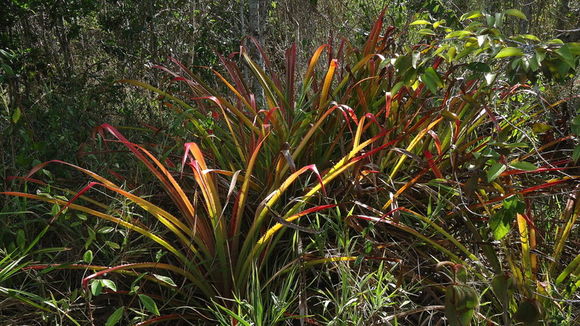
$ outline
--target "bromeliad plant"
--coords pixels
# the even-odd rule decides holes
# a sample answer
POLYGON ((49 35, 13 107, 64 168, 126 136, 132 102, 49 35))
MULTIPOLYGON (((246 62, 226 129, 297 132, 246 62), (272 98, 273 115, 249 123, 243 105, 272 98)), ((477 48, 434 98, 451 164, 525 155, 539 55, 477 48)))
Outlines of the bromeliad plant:
MULTIPOLYGON (((431 24, 435 30, 422 31, 430 42, 403 48, 394 41, 399 37, 394 26, 383 29, 382 14, 361 49, 343 41, 336 50, 329 45, 320 46, 314 53, 300 82, 296 80, 296 47, 288 49, 284 67, 275 67, 261 50, 263 67, 249 57, 245 48, 229 57, 220 57, 224 71, 213 71, 222 88, 215 89, 174 58, 175 69, 157 66, 169 75, 176 91, 168 91, 134 80, 123 81, 156 92, 163 104, 181 117, 188 134, 179 163, 158 159, 147 147, 130 142, 115 127, 105 124, 97 130, 104 139, 121 144, 156 177, 170 200, 157 204, 89 170, 65 162, 53 161, 38 165, 29 175, 55 162, 71 166, 94 180, 79 192, 64 190, 70 200, 17 192, 3 193, 61 205, 62 209, 77 210, 117 224, 141 234, 161 246, 173 256, 162 262, 140 262, 111 267, 86 266, 96 272, 83 280, 83 286, 109 272, 134 275, 137 270, 162 269, 188 281, 191 287, 180 288, 151 276, 145 279, 171 287, 188 304, 194 296, 213 301, 224 311, 234 311, 223 298, 243 298, 251 277, 272 278, 282 273, 275 268, 286 229, 307 233, 318 232, 295 223, 306 215, 339 205, 353 211, 351 222, 357 228, 357 220, 377 221, 411 234, 437 251, 424 254, 465 266, 481 281, 506 270, 490 237, 490 230, 496 237, 512 224, 512 215, 516 214, 521 236, 537 231, 537 225, 511 200, 570 182, 571 177, 532 184, 520 176, 565 171, 567 162, 545 162, 535 154, 562 141, 537 146, 526 129, 529 122, 545 113, 528 84, 515 84, 506 78, 504 66, 517 67, 532 53, 510 49, 512 39, 503 37, 496 26, 470 25, 463 31, 449 31, 443 40, 435 38, 437 28, 445 24, 419 21, 413 24, 431 24), (92 188, 100 188, 130 201, 167 228, 161 233, 147 226, 146 222, 109 209, 109 205, 87 195, 92 188), (239 58, 255 81, 248 80, 233 58, 239 58), (495 205, 504 200, 505 211, 495 205), (481 245, 484 259, 474 244, 481 245), (520 105, 518 113, 511 107, 520 105)), ((578 45, 551 43, 538 45, 533 58, 539 66, 542 62, 577 63, 578 45)), ((520 274, 512 256, 508 264, 524 294, 531 300, 533 292, 524 292, 524 276, 538 271, 530 268, 520 274)), ((531 255, 533 236, 522 240, 522 255, 531 255)), ((512 302, 500 301, 499 308, 512 312, 512 302)), ((337 257, 325 257, 315 262, 329 262, 337 257)), ((142 302, 151 308, 150 297, 142 302)), ((571 70, 562 69, 557 71, 565 75, 571 70)))
MULTIPOLYGON (((147 280, 174 288, 175 292, 189 304, 196 297, 215 301, 226 309, 230 301, 221 298, 243 297, 255 265, 259 275, 270 268, 280 251, 276 245, 282 238, 282 231, 289 228, 303 232, 316 232, 292 222, 306 215, 335 206, 333 199, 327 199, 326 194, 331 181, 343 175, 352 173, 353 168, 387 145, 372 147, 389 132, 381 131, 366 135, 376 122, 373 115, 358 117, 348 106, 331 103, 331 89, 338 64, 336 59, 330 60, 325 76, 319 85, 314 73, 325 45, 316 51, 306 71, 301 91, 297 94, 295 82, 295 47, 288 51, 284 85, 273 73, 270 77, 243 52, 242 56, 263 90, 263 103, 259 103, 244 82, 241 74, 234 63, 222 57, 222 62, 236 86, 216 71, 216 75, 235 96, 221 96, 175 60, 181 70, 179 74, 163 69, 190 88, 191 96, 184 100, 148 85, 133 81, 127 82, 143 86, 160 94, 171 108, 186 116, 192 129, 191 138, 199 141, 185 143, 180 169, 158 159, 146 147, 128 141, 114 126, 104 124, 96 131, 107 141, 120 143, 156 177, 174 207, 157 204, 94 172, 66 162, 52 161, 38 165, 30 173, 27 180, 33 182, 32 175, 52 163, 66 164, 94 180, 79 192, 61 189, 71 200, 20 192, 7 192, 3 194, 38 200, 59 205, 64 210, 74 210, 112 222, 145 236, 162 247, 174 257, 165 262, 146 262, 130 263, 111 267, 88 265, 36 266, 32 268, 91 268, 95 273, 83 279, 83 288, 107 289, 117 293, 117 286, 98 280, 105 275, 115 273, 137 276, 136 270, 165 270, 188 281, 191 287, 177 288, 174 283, 148 275, 147 280), (111 209, 109 204, 87 195, 95 188, 99 188, 128 200, 166 227, 167 232, 159 233, 140 220, 111 209), (314 181, 306 178, 309 171, 315 176, 314 181), (214 125, 210 133, 208 120, 214 125), (318 167, 324 168, 324 173, 319 173, 318 167)), ((143 293, 138 295, 148 311, 159 314, 150 296, 143 293)), ((348 93, 348 78, 333 90, 345 89, 348 93)), ((370 38, 367 52, 375 48, 376 38, 370 38)), ((369 52, 358 66, 365 65, 372 56, 369 52)), ((117 320, 122 311, 116 310, 110 322, 117 320)), ((165 318, 189 318, 185 316, 171 315, 165 318)))

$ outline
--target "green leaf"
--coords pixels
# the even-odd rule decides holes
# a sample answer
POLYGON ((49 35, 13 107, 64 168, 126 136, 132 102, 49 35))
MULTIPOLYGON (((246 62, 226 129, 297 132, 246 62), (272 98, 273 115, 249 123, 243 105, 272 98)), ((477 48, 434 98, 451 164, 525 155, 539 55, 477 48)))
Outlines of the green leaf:
POLYGON ((462 15, 460 18, 461 21, 468 19, 472 19, 477 18, 483 16, 483 14, 478 10, 474 10, 476 11, 471 11, 462 15))
POLYGON ((105 324, 105 326, 113 326, 117 324, 121 319, 123 315, 124 309, 124 307, 119 307, 121 308, 116 309, 108 318, 105 324))
POLYGON ((494 58, 501 58, 513 56, 522 56, 523 54, 522 50, 518 48, 512 47, 506 47, 502 49, 494 58))
POLYGON ((153 274, 154 277, 159 280, 172 286, 177 286, 173 280, 169 277, 161 275, 155 274, 153 274))
POLYGON ((445 301, 445 314, 448 320, 449 325, 456 326, 466 326, 470 325, 479 302, 479 297, 477 292, 473 288, 462 285, 451 285, 446 288, 445 301))
POLYGON ((434 23, 433 24, 433 28, 437 28, 443 24, 447 23, 446 22, 446 20, 442 19, 444 20, 440 20, 434 23))
POLYGON ((472 35, 473 33, 469 31, 464 30, 460 30, 458 31, 454 31, 450 33, 448 33, 445 37, 445 39, 453 38, 456 37, 460 39, 464 38, 464 37, 472 35))
POLYGON ((530 34, 524 34, 520 36, 524 37, 523 38, 534 41, 539 42, 540 42, 540 40, 537 36, 530 34))
POLYGON ((436 35, 436 34, 433 30, 429 29, 421 29, 417 32, 420 34, 425 35, 436 35))
POLYGON ((430 25, 432 24, 428 21, 420 19, 421 20, 417 20, 409 24, 412 25, 430 25))
POLYGON ((120 245, 115 242, 109 241, 105 241, 105 244, 109 246, 110 248, 115 250, 120 249, 120 245))
POLYGON ((101 279, 100 281, 104 287, 105 287, 113 291, 117 291, 117 289, 116 285, 112 280, 106 279, 101 279))
POLYGON ((580 43, 578 42, 569 42, 571 43, 567 43, 567 45, 570 50, 570 51, 572 54, 577 56, 580 55, 580 43))
POLYGON ((421 79, 432 93, 436 93, 438 88, 443 86, 443 83, 441 79, 433 67, 430 67, 425 70, 425 72, 421 77, 421 79))
POLYGON ((159 316, 161 314, 160 313, 154 300, 150 297, 144 294, 139 294, 138 296, 141 303, 142 303, 146 310, 155 315, 159 316))
POLYGON ((509 9, 504 11, 505 14, 520 18, 521 19, 527 20, 527 18, 525 14, 519 10, 517 9, 509 9))
POLYGON ((500 240, 508 234, 510 230, 513 220, 513 216, 506 214, 505 210, 501 209, 497 212, 490 218, 489 223, 493 236, 495 240, 500 240))
POLYGON ((100 280, 93 280, 93 281, 91 284, 91 293, 95 296, 101 295, 103 287, 102 281, 101 283, 100 280))
POLYGON ((112 232, 116 229, 110 226, 106 226, 101 228, 96 232, 102 234, 107 234, 112 232))
POLYGON ((506 166, 502 163, 496 162, 491 166, 487 172, 487 182, 491 182, 497 178, 501 174, 506 170, 506 166))
POLYGON ((436 34, 433 30, 429 29, 421 29, 417 32, 420 34, 425 35, 436 35, 436 34))
POLYGON ((12 121, 13 123, 17 123, 20 120, 21 116, 21 112, 20 108, 17 107, 12 115, 12 121))
POLYGON ((398 70, 402 73, 409 69, 412 65, 412 57, 407 55, 405 56, 400 56, 396 59, 395 64, 394 63, 396 69, 398 70))
POLYGON ((534 171, 538 169, 538 167, 531 163, 523 161, 522 161, 511 164, 510 165, 511 167, 515 169, 527 171, 534 171))
POLYGON ((496 161, 490 168, 487 173, 487 181, 490 182, 494 180, 502 173, 506 170, 506 166, 504 164, 497 162, 496 161))
POLYGON ((580 156, 580 145, 577 145, 574 150, 573 152, 572 159, 575 163, 579 160, 580 156))
POLYGON ((83 261, 90 264, 93 260, 93 254, 92 250, 88 250, 84 253, 83 257, 83 261))
POLYGON ((509 277, 503 273, 499 273, 493 278, 491 283, 492 285, 492 289, 498 299, 503 306, 507 307, 509 303, 508 298, 509 298, 508 285, 509 277))
POLYGON ((508 234, 510 230, 512 224, 518 212, 519 213, 523 213, 525 206, 523 202, 516 196, 512 196, 504 200, 500 209, 490 218, 489 223, 493 236, 495 240, 500 240, 508 234))
POLYGON ((557 52, 561 58, 562 57, 565 62, 572 68, 575 68, 575 61, 574 56, 570 50, 569 46, 566 44, 559 48, 561 49, 556 50, 556 54, 557 52))

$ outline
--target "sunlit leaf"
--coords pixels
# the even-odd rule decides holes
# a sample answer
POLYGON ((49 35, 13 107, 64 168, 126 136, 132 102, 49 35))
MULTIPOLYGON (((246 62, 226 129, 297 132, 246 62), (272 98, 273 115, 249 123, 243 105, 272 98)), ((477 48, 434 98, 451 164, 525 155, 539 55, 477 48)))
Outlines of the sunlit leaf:
POLYGON ((413 22, 409 24, 411 25, 430 25, 432 24, 428 21, 420 19, 420 20, 413 21, 413 22))
POLYGON ((460 39, 472 35, 473 33, 469 31, 464 30, 460 30, 458 31, 454 31, 450 33, 449 33, 444 37, 447 39, 456 37, 460 39))
POLYGON ((173 280, 169 277, 161 275, 155 274, 152 275, 159 280, 172 286, 177 286, 173 280))
POLYGON ((483 16, 483 14, 478 10, 473 10, 475 11, 471 11, 462 15, 460 18, 461 21, 468 19, 472 19, 477 18, 483 16))
POLYGON ((524 209, 524 204, 517 196, 513 196, 504 200, 501 208, 490 218, 489 222, 491 230, 495 240, 500 240, 506 236, 509 232, 514 221, 518 213, 523 213, 524 209))
POLYGON ((523 56, 524 53, 523 52, 521 49, 513 47, 506 47, 502 49, 494 58, 501 58, 515 56, 523 56))
POLYGON ((502 164, 503 163, 495 162, 489 169, 487 173, 487 181, 490 182, 494 180, 506 170, 506 165, 502 164))
POLYGON ((100 279, 102 280, 98 280, 102 283, 103 287, 107 288, 113 291, 117 291, 117 289, 116 285, 112 280, 106 279, 100 279))
POLYGON ((534 41, 539 42, 540 42, 540 40, 537 36, 530 34, 524 34, 520 36, 524 37, 523 38, 534 41))
POLYGON ((505 14, 509 15, 522 19, 527 20, 527 18, 525 14, 521 11, 517 9, 509 9, 504 11, 505 14))

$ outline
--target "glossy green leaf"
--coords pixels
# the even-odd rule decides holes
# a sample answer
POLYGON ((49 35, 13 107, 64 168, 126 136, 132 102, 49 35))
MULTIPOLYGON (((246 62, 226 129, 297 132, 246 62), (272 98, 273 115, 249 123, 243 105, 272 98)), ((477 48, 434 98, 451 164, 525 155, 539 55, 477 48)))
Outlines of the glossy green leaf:
POLYGON ((501 209, 490 218, 489 222, 492 233, 495 240, 500 240, 508 234, 511 228, 511 225, 515 217, 508 214, 502 209, 501 209))
POLYGON ((468 19, 472 19, 477 18, 483 16, 483 14, 478 10, 473 10, 475 11, 471 11, 462 15, 460 18, 461 21, 468 19))
POLYGON ((441 26, 441 25, 446 23, 446 20, 443 19, 443 20, 438 21, 434 23, 433 24, 433 28, 437 28, 441 26))
POLYGON ((503 48, 494 58, 501 58, 515 56, 521 56, 523 55, 523 51, 521 49, 513 47, 505 47, 507 48, 503 48))
POLYGON ((517 9, 509 9, 504 11, 504 14, 509 15, 522 19, 527 20, 527 18, 525 14, 521 11, 517 9))
POLYGON ((115 229, 113 227, 109 226, 106 226, 101 228, 96 232, 102 234, 107 234, 113 232, 115 229))
POLYGON ((417 20, 409 24, 412 25, 430 25, 432 24, 428 21, 420 19, 421 20, 417 20))
POLYGON ((93 254, 92 250, 87 250, 83 255, 83 261, 90 264, 93 260, 93 254))
POLYGON ((161 314, 160 313, 156 304, 154 300, 150 297, 144 294, 139 294, 138 296, 141 303, 142 303, 146 310, 155 315, 159 316, 161 314))
POLYGON ((523 202, 516 196, 512 196, 512 197, 505 199, 502 204, 502 207, 490 218, 489 223, 493 236, 495 240, 500 240, 508 234, 515 219, 517 214, 520 213, 520 214, 524 212, 525 206, 523 202))
POLYGON ((107 288, 113 291, 117 291, 117 289, 116 285, 112 280, 106 279, 101 279, 100 282, 102 283, 103 287, 107 288))
POLYGON ((491 166, 487 172, 487 181, 490 182, 496 179, 502 173, 506 170, 506 166, 502 163, 496 162, 491 166))
POLYGON ((118 324, 118 323, 121 319, 123 315, 124 309, 124 307, 120 307, 117 309, 110 315, 105 323, 105 326, 113 326, 118 324))
POLYGON ((472 35, 473 33, 469 31, 464 30, 460 30, 458 31, 454 31, 450 33, 448 33, 445 37, 445 39, 453 38, 456 37, 460 39, 464 38, 464 37, 472 35))
POLYGON ((154 277, 159 280, 172 286, 177 286, 173 280, 169 277, 161 275, 155 274, 153 274, 154 277))
POLYGON ((538 42, 540 42, 540 40, 537 36, 530 34, 524 34, 520 36, 526 39, 538 42))

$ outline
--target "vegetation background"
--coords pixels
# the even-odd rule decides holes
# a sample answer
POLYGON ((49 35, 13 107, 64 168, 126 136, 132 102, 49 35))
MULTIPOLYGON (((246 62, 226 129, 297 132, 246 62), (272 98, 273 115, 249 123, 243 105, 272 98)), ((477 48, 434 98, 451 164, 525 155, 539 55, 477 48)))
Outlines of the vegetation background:
MULTIPOLYGON (((558 39, 574 45, 580 38, 580 1, 571 0, 528 1, 382 0, 283 0, 279 1, 143 0, 2 0, 0 16, 0 168, 4 191, 30 193, 50 200, 21 196, 0 196, 0 324, 41 325, 82 324, 141 324, 179 320, 184 324, 404 324, 517 324, 573 325, 580 322, 579 283, 580 268, 577 187, 578 102, 577 47, 562 55, 548 40, 558 39), (517 35, 533 35, 549 50, 543 69, 521 70, 517 63, 490 65, 506 83, 482 89, 481 103, 489 101, 491 110, 506 118, 505 134, 491 132, 493 121, 482 122, 459 109, 444 118, 474 125, 474 132, 457 143, 462 154, 446 153, 446 132, 453 140, 453 127, 433 130, 433 140, 416 145, 402 135, 389 153, 367 162, 366 152, 375 154, 384 135, 379 127, 362 122, 382 113, 397 80, 424 91, 417 98, 434 97, 422 104, 391 95, 401 104, 400 115, 383 124, 397 129, 409 120, 410 134, 427 128, 413 110, 434 121, 443 114, 434 112, 449 83, 438 76, 452 76, 453 57, 445 51, 449 70, 437 71, 437 53, 421 52, 425 62, 395 63, 393 83, 351 91, 368 79, 383 78, 365 59, 369 43, 378 54, 412 58, 422 44, 446 45, 446 38, 435 29, 436 21, 454 31, 468 30, 465 13, 477 11, 493 15, 517 8, 527 19, 508 14, 500 34, 494 35, 496 42, 526 49, 517 35), (147 220, 147 216, 187 216, 188 195, 193 206, 204 200, 211 240, 183 232, 207 252, 187 252, 188 242, 175 245, 184 257, 172 257, 170 248, 146 233, 130 236, 144 222, 150 232, 175 242, 181 235, 161 220, 147 220), (271 125, 255 110, 255 126, 229 133, 226 124, 210 120, 214 108, 197 101, 216 97, 225 117, 247 99, 248 107, 271 109, 272 104, 303 103, 304 115, 287 113, 282 127, 266 135, 271 125), (133 279, 94 276, 88 292, 80 285, 101 267, 151 261, 180 267, 177 276, 188 280, 181 267, 212 287, 201 293, 181 279, 126 269, 133 279), (456 178, 463 186, 474 174, 484 191, 467 189, 470 204, 485 203, 475 209, 485 223, 454 220, 409 222, 412 214, 429 217, 453 211, 460 199, 451 189, 456 185, 432 180, 456 178), (372 187, 379 187, 382 174, 389 174, 393 190, 375 196, 401 196, 400 206, 413 211, 402 215, 402 226, 381 226, 348 216, 382 215, 398 208, 393 197, 386 203, 373 197, 372 187), (133 216, 127 229, 95 217, 87 210, 74 214, 65 209, 80 190, 96 192, 85 207, 98 207, 112 217, 133 216), (208 276, 217 263, 204 260, 220 256, 213 243, 224 246, 229 261, 246 258, 258 267, 242 267, 223 278, 208 276), (205 156, 208 168, 226 170, 234 180, 210 179, 193 169, 181 189, 172 185, 189 159, 199 165, 205 156), (220 241, 211 203, 231 214, 231 225, 250 240, 241 240, 239 253, 232 248, 227 230, 220 241), (211 152, 212 146, 188 120, 202 122, 202 128, 235 145, 227 150, 244 152, 239 157, 211 152), (331 99, 354 110, 343 110, 344 120, 318 120, 305 108, 332 104, 331 99), (300 212, 309 216, 308 228, 292 224, 261 248, 271 226, 300 212), (96 178, 107 189, 88 189, 86 172, 66 165, 38 165, 51 160, 66 161, 119 183, 118 187, 96 178), (384 49, 369 41, 384 8, 384 34, 390 25, 396 28, 384 49), (414 180, 423 162, 433 163, 425 153, 439 153, 431 180, 414 180), (499 216, 516 216, 502 225, 513 225, 506 239, 485 220, 499 216), (332 59, 340 59, 344 39, 344 61, 353 61, 332 84, 332 59), (359 160, 366 164, 347 166, 362 173, 344 172, 331 184, 340 159, 359 160), (503 85, 527 84, 534 93, 501 94, 503 85), (284 144, 297 148, 305 138, 312 153, 286 155, 284 144), (457 173, 454 159, 467 171, 468 162, 488 174, 457 173), (351 114, 360 120, 361 141, 347 123, 351 114), (180 104, 170 93, 186 102, 178 115, 166 103, 180 104), (477 303, 469 307, 455 307, 474 296, 470 289, 476 289, 477 303), (203 84, 203 89, 175 83, 186 78, 203 84), (323 43, 332 47, 319 60, 315 52, 323 43), (537 216, 536 224, 527 229, 522 216, 537 216), (187 146, 183 157, 183 143, 199 142, 200 153, 187 146), (167 173, 145 153, 145 149, 167 166, 167 173), (323 125, 327 133, 309 132, 311 125, 323 125), (198 116, 187 110, 197 104, 206 115, 198 116), (214 181, 213 189, 200 195, 196 192, 214 181), (355 156, 354 149, 368 139, 367 147, 355 156), (321 184, 316 195, 302 190, 316 188, 317 175, 321 184), (296 99, 287 89, 295 77, 296 99), (515 168, 507 161, 533 164, 515 168), (530 177, 517 174, 512 170, 534 172, 530 177), (291 206, 298 202, 311 200, 310 206, 291 206), (262 214, 275 216, 271 222, 262 221, 262 214), (414 193, 402 195, 406 183, 414 193), (423 250, 419 243, 427 244, 437 250, 423 250), (353 76, 343 87, 340 77, 353 76), (39 173, 22 181, 33 168, 39 173), (489 279, 507 284, 495 288, 489 279), (243 46, 251 60, 239 55, 243 46), (278 203, 273 191, 284 194, 278 203), (293 181, 287 185, 276 174, 293 181), (522 251, 510 256, 510 247, 522 251), (462 269, 474 273, 465 279, 462 269), (276 244, 288 250, 273 251, 276 244), (365 177, 379 171, 377 179, 365 177), (289 61, 296 67, 288 74, 289 61), (239 192, 233 191, 238 176, 239 192), (50 264, 69 264, 58 269, 50 264), (488 204, 498 198, 500 206, 488 204), (167 215, 152 207, 167 209, 167 215), (293 264, 310 268, 288 268, 293 264)), ((466 54, 458 69, 470 63, 489 62, 466 54)), ((245 125, 241 115, 231 115, 234 125, 245 125)))

